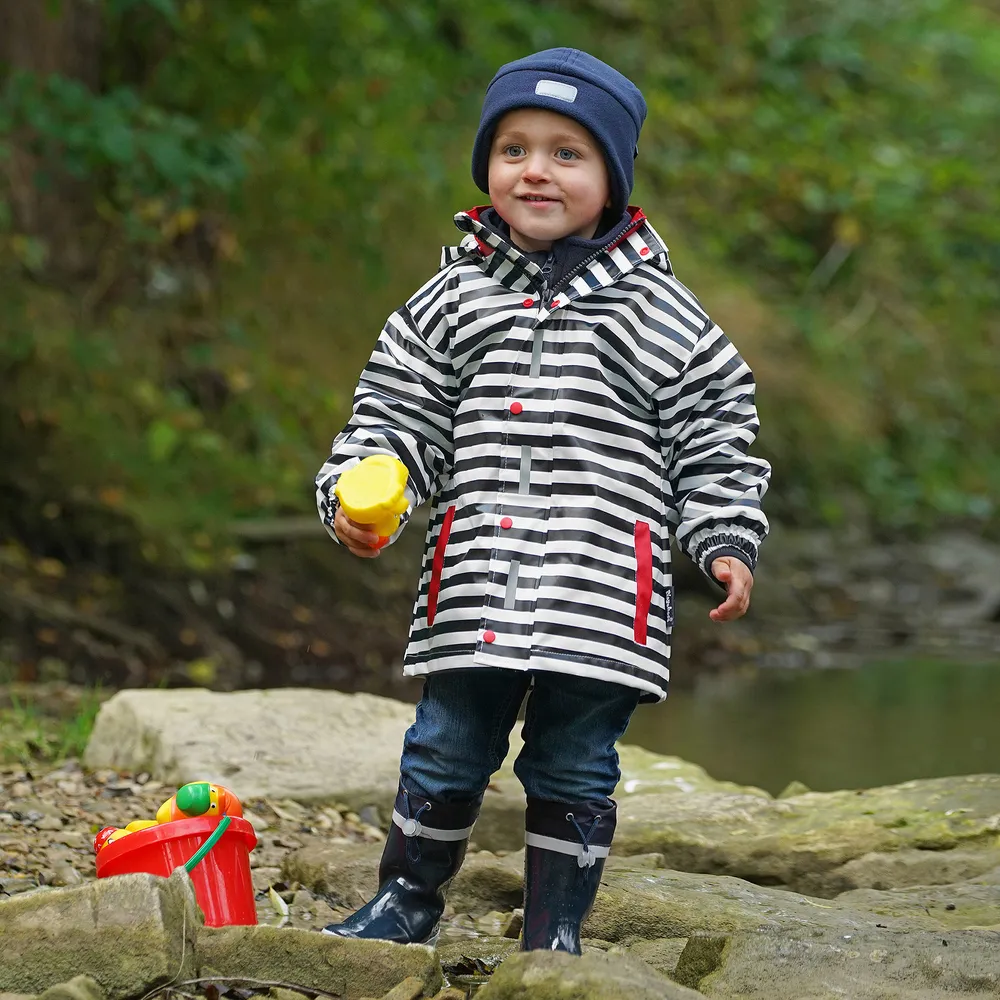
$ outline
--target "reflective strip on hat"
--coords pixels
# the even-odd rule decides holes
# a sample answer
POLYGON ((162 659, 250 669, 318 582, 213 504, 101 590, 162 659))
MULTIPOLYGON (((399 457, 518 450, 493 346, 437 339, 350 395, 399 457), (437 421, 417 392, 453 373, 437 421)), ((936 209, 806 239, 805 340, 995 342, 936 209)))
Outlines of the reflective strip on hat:
POLYGON ((575 86, 551 80, 539 80, 535 87, 535 94, 541 96, 545 96, 557 99, 570 103, 575 103, 578 90, 575 86))

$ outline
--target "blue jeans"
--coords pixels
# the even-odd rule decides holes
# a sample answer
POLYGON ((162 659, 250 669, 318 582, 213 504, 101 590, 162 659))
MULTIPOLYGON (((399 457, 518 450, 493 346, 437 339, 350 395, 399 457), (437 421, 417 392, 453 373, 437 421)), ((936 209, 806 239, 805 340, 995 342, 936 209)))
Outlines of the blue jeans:
POLYGON ((513 767, 528 797, 567 803, 607 802, 621 775, 615 743, 623 733, 640 697, 639 690, 608 682, 543 671, 527 672, 497 668, 440 671, 427 677, 415 721, 405 734, 401 765, 402 783, 408 790, 426 798, 447 803, 469 801, 480 796, 509 751, 509 737, 525 694, 530 690, 522 733, 525 744, 513 767))

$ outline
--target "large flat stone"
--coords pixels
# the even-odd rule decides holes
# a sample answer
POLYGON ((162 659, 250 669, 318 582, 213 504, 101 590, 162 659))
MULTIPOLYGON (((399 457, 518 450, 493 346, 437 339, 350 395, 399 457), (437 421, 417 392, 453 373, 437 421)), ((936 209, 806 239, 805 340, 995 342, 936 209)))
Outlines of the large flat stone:
POLYGON ((1000 886, 979 883, 884 892, 870 890, 852 892, 833 900, 814 898, 790 891, 756 885, 733 877, 695 874, 667 870, 614 868, 606 871, 591 915, 584 928, 584 936, 614 942, 713 935, 729 935, 740 932, 783 931, 807 934, 814 931, 850 934, 879 925, 888 930, 944 930, 989 926, 1000 920, 1000 886))
POLYGON ((995 852, 1000 823, 1000 775, 972 776, 919 780, 882 788, 824 793, 809 793, 776 800, 745 793, 703 792, 674 796, 640 793, 619 798, 619 821, 614 850, 620 854, 661 853, 670 869, 732 875, 767 884, 778 884, 816 895, 833 896, 845 888, 840 872, 847 863, 869 854, 919 850, 938 853, 961 848, 995 852))
MULTIPOLYGON (((810 932, 790 933, 742 933, 733 936, 718 955, 718 968, 698 981, 698 989, 707 997, 771 1000, 941 1000, 945 998, 976 1000, 1000 994, 1000 933, 968 930, 949 932, 912 931, 903 933, 868 927, 849 935, 810 932)), ((679 969, 685 964, 682 953, 679 969)))
POLYGON ((869 889, 852 890, 837 897, 837 902, 850 907, 869 910, 883 917, 912 918, 930 914, 942 927, 953 929, 966 929, 971 928, 1000 930, 1000 883, 983 878, 945 885, 917 886, 881 891, 869 889))
POLYGON ((139 996, 177 976, 181 979, 196 975, 195 940, 203 919, 188 876, 180 870, 167 879, 145 874, 123 875, 70 888, 46 889, 19 895, 0 903, 0 990, 36 994, 82 975, 90 976, 108 996, 139 996))
MULTIPOLYGON (((654 795, 667 801, 709 794, 745 796, 755 801, 770 801, 770 794, 758 788, 714 779, 700 766, 675 757, 659 755, 640 747, 627 744, 617 744, 621 777, 614 796, 621 803, 634 797, 654 795)), ((481 818, 472 837, 477 848, 490 851, 504 851, 517 850, 523 846, 523 830, 525 799, 523 790, 513 771, 513 764, 523 745, 517 726, 510 739, 510 750, 504 763, 493 777, 485 794, 481 818)))
POLYGON ((423 996, 432 997, 441 986, 441 969, 434 951, 430 948, 414 945, 398 945, 380 941, 346 939, 298 929, 257 926, 245 927, 205 928, 197 938, 201 976, 241 977, 272 982, 293 983, 307 991, 320 990, 351 1000, 366 997, 381 997, 403 981, 415 977, 424 985, 423 996))
POLYGON ((128 690, 119 692, 102 705, 83 759, 86 767, 148 772, 163 783, 177 785, 196 780, 211 780, 228 786, 241 798, 273 797, 306 801, 332 799, 354 807, 391 802, 397 785, 403 733, 413 720, 413 706, 373 695, 297 689, 280 689, 223 693, 194 689, 164 691, 128 690))
POLYGON ((514 955, 502 962, 487 984, 477 994, 477 1000, 609 1000, 692 1000, 700 995, 668 980, 643 961, 630 957, 591 951, 579 956, 572 956, 562 953, 533 952, 514 955))
MULTIPOLYGON (((85 766, 150 773, 155 779, 174 786, 198 779, 223 783, 241 797, 343 802, 356 810, 371 804, 386 810, 395 796, 403 735, 414 719, 414 706, 379 696, 301 689, 281 689, 225 693, 196 689, 168 690, 121 690, 102 705, 84 756, 85 766)), ((622 796, 644 793, 668 796, 735 791, 767 799, 765 792, 713 780, 699 766, 623 744, 619 749, 623 777, 619 787, 622 796)), ((512 769, 523 744, 516 726, 508 756, 485 793, 481 817, 473 837, 476 846, 490 850, 515 850, 523 845, 524 792, 512 769)))
POLYGON ((987 846, 960 848, 943 851, 906 848, 893 852, 873 852, 848 862, 836 869, 816 874, 816 880, 826 895, 857 889, 871 889, 886 890, 911 886, 944 885, 975 878, 1000 868, 1000 846, 987 846))

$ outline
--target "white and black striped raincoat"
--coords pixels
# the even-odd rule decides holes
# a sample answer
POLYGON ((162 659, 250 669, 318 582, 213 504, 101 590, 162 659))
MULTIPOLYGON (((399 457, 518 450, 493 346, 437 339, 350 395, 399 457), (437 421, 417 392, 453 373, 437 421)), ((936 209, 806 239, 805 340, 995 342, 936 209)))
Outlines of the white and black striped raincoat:
POLYGON ((359 381, 350 418, 316 480, 320 514, 331 533, 336 500, 332 489, 340 473, 370 454, 397 455, 409 469, 408 495, 413 507, 434 498, 404 668, 406 675, 482 666, 551 671, 602 679, 640 688, 648 701, 666 696, 673 613, 669 536, 706 572, 717 554, 735 554, 753 567, 768 525, 760 507, 770 472, 768 464, 747 454, 758 428, 752 373, 725 335, 673 274, 665 246, 638 209, 624 235, 595 254, 548 294, 539 266, 479 221, 477 208, 455 217, 466 238, 443 251, 441 270, 389 319, 359 381))

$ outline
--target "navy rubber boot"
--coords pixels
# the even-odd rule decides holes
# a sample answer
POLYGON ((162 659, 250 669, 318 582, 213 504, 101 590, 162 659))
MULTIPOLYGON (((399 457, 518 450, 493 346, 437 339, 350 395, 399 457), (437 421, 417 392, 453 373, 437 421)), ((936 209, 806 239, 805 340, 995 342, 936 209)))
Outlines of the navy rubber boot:
POLYGON ((328 925, 322 932, 342 937, 376 939, 405 944, 434 944, 445 903, 445 890, 464 860, 469 837, 479 811, 480 799, 471 803, 443 804, 408 793, 401 785, 396 800, 390 827, 379 868, 379 890, 370 901, 341 923, 328 925))
POLYGON ((591 802, 572 805, 528 798, 526 815, 525 899, 522 950, 563 951, 580 955, 580 930, 594 903, 616 826, 616 805, 591 802))

